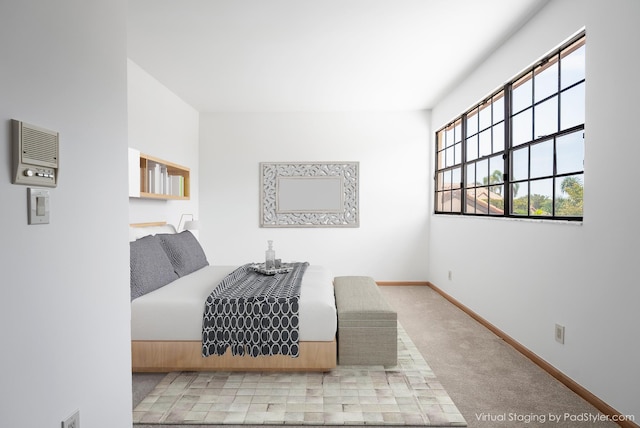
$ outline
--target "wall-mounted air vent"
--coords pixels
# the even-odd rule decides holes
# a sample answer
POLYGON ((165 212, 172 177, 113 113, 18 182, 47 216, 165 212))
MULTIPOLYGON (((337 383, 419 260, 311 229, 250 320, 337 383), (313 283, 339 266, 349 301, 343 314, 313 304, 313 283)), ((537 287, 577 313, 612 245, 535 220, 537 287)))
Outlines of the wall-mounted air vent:
POLYGON ((13 132, 14 184, 21 184, 56 187, 59 164, 59 133, 19 121, 12 120, 13 132))

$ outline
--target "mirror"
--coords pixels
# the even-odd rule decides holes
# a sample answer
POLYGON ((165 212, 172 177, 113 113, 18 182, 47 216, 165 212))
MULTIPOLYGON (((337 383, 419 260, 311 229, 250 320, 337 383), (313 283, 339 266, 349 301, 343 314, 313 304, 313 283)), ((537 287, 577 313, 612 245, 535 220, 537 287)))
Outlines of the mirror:
POLYGON ((339 212, 343 210, 343 181, 341 177, 279 177, 276 188, 277 200, 276 213, 299 212, 315 212, 319 211, 328 212, 339 212))
POLYGON ((261 195, 261 227, 358 227, 358 162, 341 162, 331 163, 321 162, 287 163, 260 163, 261 195))

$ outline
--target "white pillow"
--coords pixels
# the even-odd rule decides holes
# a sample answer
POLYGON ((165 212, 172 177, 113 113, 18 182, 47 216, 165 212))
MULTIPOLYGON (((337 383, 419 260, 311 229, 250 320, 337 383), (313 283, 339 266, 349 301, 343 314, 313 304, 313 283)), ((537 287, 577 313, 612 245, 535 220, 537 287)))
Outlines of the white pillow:
POLYGON ((129 241, 131 242, 141 238, 145 236, 151 235, 162 234, 173 234, 177 233, 177 232, 174 226, 170 224, 164 224, 166 225, 152 226, 141 227, 137 227, 129 226, 129 241))

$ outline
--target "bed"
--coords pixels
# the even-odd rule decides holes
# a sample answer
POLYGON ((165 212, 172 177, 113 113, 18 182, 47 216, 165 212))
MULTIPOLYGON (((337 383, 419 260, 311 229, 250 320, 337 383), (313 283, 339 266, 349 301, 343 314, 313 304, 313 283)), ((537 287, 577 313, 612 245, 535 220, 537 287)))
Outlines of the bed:
MULTIPOLYGON (((299 310, 299 355, 294 358, 288 355, 257 356, 235 355, 229 350, 223 355, 202 356, 203 312, 207 298, 222 280, 239 266, 207 265, 144 294, 131 299, 132 368, 134 372, 198 371, 207 370, 252 371, 326 371, 336 367, 336 344, 337 316, 333 286, 333 277, 329 269, 311 264, 306 269, 300 285, 299 310)), ((177 234, 173 226, 162 223, 131 224, 130 231, 130 241, 139 243, 142 238, 152 235, 177 234)))

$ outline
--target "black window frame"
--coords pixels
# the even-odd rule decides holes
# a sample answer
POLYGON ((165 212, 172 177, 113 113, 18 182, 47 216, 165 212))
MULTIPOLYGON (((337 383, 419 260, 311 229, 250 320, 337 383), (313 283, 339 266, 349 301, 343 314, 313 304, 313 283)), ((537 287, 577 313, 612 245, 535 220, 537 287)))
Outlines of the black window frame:
MULTIPOLYGON (((586 32, 583 31, 520 73, 501 87, 435 132, 434 214, 572 221, 583 221, 582 199, 574 201, 574 207, 559 197, 565 184, 579 183, 574 189, 581 199, 584 189, 584 157, 581 169, 558 172, 560 142, 582 137, 580 148, 584 156, 584 109, 578 123, 563 128, 563 117, 573 118, 568 109, 563 113, 562 96, 584 96, 586 81, 583 67, 576 80, 564 85, 565 76, 562 71, 563 59, 579 48, 586 48, 586 32), (545 197, 545 193, 531 195, 532 183, 535 187, 546 185, 546 190, 550 190, 550 198, 543 199, 545 210, 535 204, 537 196, 545 197), (521 131, 514 139, 514 118, 526 124, 530 123, 530 135, 523 140, 521 131), (548 152, 551 146, 551 157, 540 163, 531 163, 531 151, 548 152), (548 167, 546 173, 532 176, 532 171, 540 169, 540 165, 548 167), (517 163, 513 156, 522 157, 526 150, 527 164, 517 163), (522 91, 530 91, 530 102, 522 102, 522 91), (521 85, 515 101, 521 107, 514 111, 514 90, 521 85), (547 92, 540 96, 536 93, 536 82, 547 92), (515 198, 521 188, 526 189, 526 203, 522 196, 515 198), (544 135, 535 135, 538 126, 546 128, 544 135), (556 124, 548 119, 555 108, 556 124), (536 122, 536 114, 546 115, 540 122, 536 122), (527 176, 523 179, 522 172, 525 168, 527 176), (571 177, 573 181, 567 181, 565 177, 571 177)), ((516 131, 528 128, 516 123, 516 131)))

